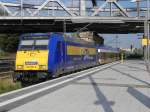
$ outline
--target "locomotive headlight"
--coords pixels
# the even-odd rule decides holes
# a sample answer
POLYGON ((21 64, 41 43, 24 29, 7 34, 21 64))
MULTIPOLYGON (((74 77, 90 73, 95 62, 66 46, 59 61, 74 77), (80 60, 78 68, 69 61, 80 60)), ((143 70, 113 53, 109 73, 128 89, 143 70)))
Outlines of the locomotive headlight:
POLYGON ((23 65, 19 65, 18 64, 17 69, 23 69, 23 65))
POLYGON ((38 67, 42 70, 48 69, 47 68, 47 66, 43 65, 41 65, 38 67))

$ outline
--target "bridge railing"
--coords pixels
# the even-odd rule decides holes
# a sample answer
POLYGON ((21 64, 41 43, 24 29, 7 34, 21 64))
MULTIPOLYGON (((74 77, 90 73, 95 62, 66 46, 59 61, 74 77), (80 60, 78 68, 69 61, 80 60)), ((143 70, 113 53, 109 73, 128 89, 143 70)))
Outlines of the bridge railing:
POLYGON ((53 17, 62 16, 87 16, 106 17, 135 17, 140 18, 145 17, 146 7, 146 2, 145 0, 141 0, 141 2, 133 3, 132 4, 131 0, 97 0, 97 6, 93 6, 91 0, 85 0, 85 2, 80 2, 84 0, 69 0, 67 3, 66 0, 21 0, 17 0, 11 3, 4 0, 0 0, 0 17, 44 17, 55 16, 53 17))

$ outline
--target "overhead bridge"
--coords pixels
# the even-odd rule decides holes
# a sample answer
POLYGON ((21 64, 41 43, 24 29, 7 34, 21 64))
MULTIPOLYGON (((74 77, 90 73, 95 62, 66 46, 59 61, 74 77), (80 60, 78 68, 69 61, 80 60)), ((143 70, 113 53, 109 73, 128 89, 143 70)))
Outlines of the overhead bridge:
POLYGON ((81 30, 86 30, 95 31, 101 33, 143 33, 144 31, 144 25, 147 8, 146 7, 146 1, 144 0, 140 2, 137 2, 137 6, 136 7, 135 3, 129 2, 132 0, 96 0, 98 1, 92 0, 73 0, 66 3, 65 0, 37 0, 39 1, 33 0, 32 2, 29 0, 19 0, 9 3, 4 0, 2 1, 4 2, 0 1, 0 33, 11 33, 32 32, 75 32, 81 30), (128 3, 128 6, 123 5, 128 3))
POLYGON ((65 25, 66 27, 66 32, 75 32, 79 30, 83 27, 87 25, 87 30, 94 31, 101 33, 130 33, 143 32, 144 28, 143 26, 144 24, 144 19, 140 19, 122 18, 117 18, 111 17, 113 18, 103 17, 56 17, 22 17, 7 17, 4 19, 0 18, 0 33, 18 32, 59 32, 63 32, 64 30, 65 25))

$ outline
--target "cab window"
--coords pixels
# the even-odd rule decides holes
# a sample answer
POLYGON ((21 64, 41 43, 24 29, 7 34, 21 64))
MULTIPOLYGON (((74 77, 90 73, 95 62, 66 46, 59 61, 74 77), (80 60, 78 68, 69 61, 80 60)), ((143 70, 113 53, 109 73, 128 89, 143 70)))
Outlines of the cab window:
POLYGON ((48 46, 49 42, 48 35, 46 39, 45 35, 44 37, 38 36, 40 37, 36 36, 38 37, 23 37, 21 41, 20 40, 19 50, 44 50, 48 49, 48 46))
POLYGON ((35 40, 22 40, 20 44, 20 48, 18 49, 25 50, 29 50, 33 49, 34 41, 35 40))
POLYGON ((46 40, 35 40, 35 49, 42 49, 43 50, 48 49, 48 42, 50 41, 46 40))

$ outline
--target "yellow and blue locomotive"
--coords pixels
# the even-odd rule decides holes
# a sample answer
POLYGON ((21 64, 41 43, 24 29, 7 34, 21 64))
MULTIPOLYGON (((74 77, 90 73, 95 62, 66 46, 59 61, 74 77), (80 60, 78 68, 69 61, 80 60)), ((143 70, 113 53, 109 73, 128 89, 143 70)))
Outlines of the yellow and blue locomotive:
POLYGON ((20 37, 20 42, 16 57, 15 77, 20 81, 25 81, 29 82, 36 81, 42 79, 46 79, 52 77, 57 77, 64 73, 75 71, 81 69, 90 67, 98 65, 97 60, 97 48, 94 44, 83 41, 78 38, 69 37, 62 34, 56 33, 35 33, 33 34, 25 34, 20 37))

